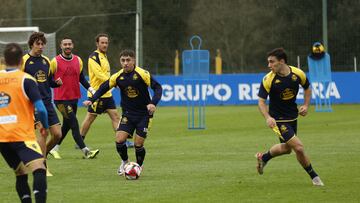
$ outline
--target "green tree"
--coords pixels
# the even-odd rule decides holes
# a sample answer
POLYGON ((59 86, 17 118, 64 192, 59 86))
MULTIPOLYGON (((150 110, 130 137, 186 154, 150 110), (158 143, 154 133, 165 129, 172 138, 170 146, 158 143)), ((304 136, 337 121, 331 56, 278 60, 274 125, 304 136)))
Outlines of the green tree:
POLYGON ((281 28, 281 24, 273 22, 277 14, 268 1, 254 0, 232 1, 198 0, 194 6, 193 11, 188 19, 189 29, 189 33, 198 34, 203 38, 204 44, 204 48, 210 50, 212 57, 216 49, 221 49, 226 72, 253 72, 256 66, 261 67, 265 63, 260 63, 265 61, 264 55, 264 51, 273 46, 278 39, 278 35, 274 33, 281 28))

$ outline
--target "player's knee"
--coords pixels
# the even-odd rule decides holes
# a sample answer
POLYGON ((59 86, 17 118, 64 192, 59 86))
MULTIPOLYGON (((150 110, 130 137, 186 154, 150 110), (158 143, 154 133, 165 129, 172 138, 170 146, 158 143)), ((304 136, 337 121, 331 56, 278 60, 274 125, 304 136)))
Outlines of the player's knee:
POLYGON ((16 176, 19 176, 27 174, 27 169, 26 171, 25 167, 21 166, 19 167, 17 167, 19 168, 14 171, 16 176))
POLYGON ((60 130, 59 132, 54 133, 53 136, 54 138, 53 139, 57 141, 58 141, 62 138, 62 134, 60 130))
POLYGON ((92 114, 88 113, 87 117, 86 115, 84 122, 83 120, 83 125, 88 125, 89 126, 94 122, 97 117, 97 115, 96 114, 92 114))
POLYGON ((122 135, 117 133, 115 138, 116 142, 121 143, 126 142, 127 137, 125 137, 122 135))
POLYGON ((116 113, 117 114, 113 114, 111 118, 112 118, 112 121, 118 123, 120 119, 120 116, 116 113))
POLYGON ((291 147, 287 145, 286 144, 285 150, 285 154, 290 154, 292 151, 291 147))
POLYGON ((296 145, 293 149, 295 152, 295 153, 299 154, 300 152, 300 154, 304 153, 304 148, 302 144, 300 144, 296 145))

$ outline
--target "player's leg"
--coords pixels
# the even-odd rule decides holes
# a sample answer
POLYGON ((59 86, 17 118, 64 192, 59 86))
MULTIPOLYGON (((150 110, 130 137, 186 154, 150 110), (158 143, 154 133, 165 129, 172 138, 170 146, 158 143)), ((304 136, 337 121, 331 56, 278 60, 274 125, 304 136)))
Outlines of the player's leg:
POLYGON ((47 190, 46 169, 46 165, 45 167, 43 159, 41 156, 41 152, 39 147, 36 142, 28 141, 27 141, 23 144, 27 147, 24 147, 22 151, 18 151, 18 154, 20 158, 26 167, 27 167, 32 171, 33 175, 33 189, 35 197, 35 202, 46 202, 47 190))
POLYGON ((129 162, 128 153, 126 142, 127 139, 129 135, 127 132, 123 131, 117 131, 115 140, 116 139, 115 143, 116 145, 116 149, 121 159, 121 163, 117 171, 118 176, 119 175, 123 175, 124 171, 124 168, 125 164, 129 162))
MULTIPOLYGON (((264 174, 263 173, 264 168, 268 162, 269 161, 273 158, 277 156, 280 156, 284 154, 290 154, 291 152, 291 147, 285 143, 285 142, 293 136, 293 134, 289 133, 287 133, 286 129, 285 131, 279 130, 279 132, 275 134, 278 136, 281 143, 273 145, 270 149, 270 150, 264 153, 259 152, 256 154, 257 162, 257 170, 260 175, 264 174)), ((280 130, 282 123, 277 123, 278 126, 280 130)))
MULTIPOLYGON (((118 127, 119 121, 120 120, 119 115, 116 109, 107 109, 106 111, 111 119, 112 123, 112 125, 115 131, 116 131, 117 127, 118 127)), ((130 141, 126 140, 126 146, 129 148, 134 147, 134 143, 130 141)))
POLYGON ((135 153, 137 162, 143 169, 144 158, 145 160, 146 151, 144 146, 145 138, 140 136, 136 134, 135 137, 135 153))
POLYGON ((31 191, 30 187, 28 183, 28 177, 27 170, 23 163, 21 161, 20 163, 15 171, 16 181, 16 190, 21 201, 23 203, 31 202, 31 191))
POLYGON ((72 135, 74 140, 84 154, 84 158, 89 159, 95 158, 95 157, 99 152, 99 150, 93 150, 91 151, 86 145, 80 134, 79 126, 78 121, 76 116, 77 108, 77 101, 69 101, 65 103, 64 104, 64 109, 63 107, 62 112, 64 119, 64 124, 65 124, 70 127, 72 131, 72 135))
POLYGON ((97 115, 101 115, 104 111, 103 105, 105 102, 103 98, 101 98, 96 102, 95 102, 90 106, 88 106, 88 111, 83 121, 81 126, 80 133, 83 139, 84 140, 92 124, 95 120, 97 116, 97 115))
POLYGON ((72 131, 72 135, 75 142, 80 148, 80 149, 84 149, 86 146, 80 134, 79 126, 77 118, 75 113, 74 106, 76 109, 76 106, 68 104, 66 104, 66 113, 67 117, 63 120, 70 126, 70 128, 72 131))
POLYGON ((290 154, 291 152, 291 147, 284 143, 280 143, 272 146, 267 152, 262 154, 262 159, 264 162, 268 162, 271 159, 277 156, 280 156, 286 154, 290 154))
POLYGON ((67 135, 70 129, 70 126, 68 122, 67 121, 68 117, 66 109, 66 104, 65 104, 62 102, 55 101, 56 107, 61 114, 63 118, 62 127, 61 125, 61 130, 62 136, 60 140, 57 144, 57 145, 61 145, 61 144, 67 135))
POLYGON ((296 136, 293 136, 288 142, 287 140, 287 145, 293 149, 296 154, 297 159, 300 164, 304 167, 308 166, 310 164, 310 160, 309 159, 306 155, 304 149, 304 147, 300 139, 296 136))
POLYGON ((115 139, 116 149, 118 153, 121 158, 121 163, 117 171, 118 176, 119 175, 123 175, 124 170, 124 166, 128 161, 129 163, 128 156, 128 152, 127 148, 126 141, 128 137, 132 137, 132 135, 135 129, 135 125, 133 125, 133 122, 127 117, 123 115, 120 121, 115 135, 115 139))
POLYGON ((28 167, 33 173, 33 189, 35 197, 35 202, 46 202, 47 189, 46 172, 46 168, 43 161, 44 159, 40 147, 36 141, 28 141, 24 142, 18 142, 11 144, 14 150, 21 161, 24 165, 19 165, 15 170, 16 175, 22 175, 26 173, 24 166, 28 167))
POLYGON ((110 118, 112 122, 112 125, 115 132, 117 128, 119 123, 120 118, 118 113, 116 109, 107 109, 106 111, 110 118))
POLYGON ((143 165, 146 153, 146 151, 144 145, 145 140, 150 129, 151 128, 152 118, 149 118, 148 114, 143 117, 141 118, 137 121, 136 127, 135 146, 135 153, 137 161, 137 162, 141 167, 143 170, 143 165))
POLYGON ((80 134, 83 139, 85 139, 86 136, 92 124, 95 120, 97 118, 97 114, 95 113, 87 112, 87 113, 82 123, 80 130, 80 134))
POLYGON ((35 201, 36 203, 41 202, 46 202, 47 192, 47 185, 46 170, 42 160, 34 160, 27 165, 28 167, 32 172, 33 176, 33 189, 35 197, 35 201))
POLYGON ((46 156, 54 146, 60 141, 62 136, 61 127, 60 123, 57 124, 53 125, 49 127, 49 131, 51 135, 50 139, 48 139, 46 146, 47 151, 46 152, 46 156))
POLYGON ((313 182, 314 185, 318 186, 322 186, 324 185, 318 175, 312 167, 309 157, 305 154, 304 147, 300 139, 296 136, 292 137, 287 143, 294 151, 296 154, 297 159, 298 161, 311 178, 313 182))
POLYGON ((31 202, 31 191, 28 182, 28 178, 27 171, 25 167, 16 153, 10 146, 12 144, 8 143, 0 143, 0 151, 5 160, 8 164, 14 170, 16 178, 15 188, 22 203, 26 203, 31 202))
MULTIPOLYGON (((46 146, 46 141, 48 136, 44 136, 39 133, 39 130, 43 127, 40 121, 35 121, 35 129, 37 129, 36 133, 37 135, 37 141, 41 149, 41 151, 45 154, 43 154, 45 158, 46 146)), ((36 115, 35 116, 36 118, 36 115)))
POLYGON ((36 122, 35 127, 35 129, 39 129, 36 131, 37 137, 37 143, 39 144, 41 151, 42 155, 43 153, 45 167, 47 168, 47 176, 53 176, 48 169, 47 162, 46 163, 47 158, 47 154, 46 153, 47 149, 46 142, 49 136, 48 135, 44 136, 38 131, 42 128, 43 128, 42 124, 40 122, 36 122))
POLYGON ((53 148, 53 149, 50 150, 49 154, 53 156, 56 159, 61 159, 60 152, 59 154, 60 146, 61 144, 67 135, 70 129, 70 127, 68 123, 67 123, 65 118, 63 114, 63 121, 61 127, 61 132, 62 136, 60 140, 53 148))
MULTIPOLYGON (((120 118, 116 108, 115 102, 113 98, 113 97, 109 98, 104 99, 103 107, 102 108, 106 109, 106 111, 110 118, 112 122, 112 125, 115 132, 117 128, 118 127, 120 118)), ((126 143, 127 147, 130 148, 134 146, 134 143, 130 141, 127 140, 126 143)))
POLYGON ((264 167, 265 167, 268 162, 269 161, 273 158, 277 156, 280 156, 284 154, 289 154, 291 153, 291 149, 287 144, 283 143, 278 143, 280 144, 276 144, 271 147, 270 150, 264 153, 258 152, 256 155, 257 160, 258 160, 257 164, 257 168, 258 172, 260 175, 263 174, 264 167))
POLYGON ((59 142, 62 136, 61 127, 61 125, 56 112, 52 104, 46 104, 46 108, 48 112, 48 116, 49 130, 51 135, 50 140, 49 138, 47 142, 46 155, 47 155, 52 148, 59 142))

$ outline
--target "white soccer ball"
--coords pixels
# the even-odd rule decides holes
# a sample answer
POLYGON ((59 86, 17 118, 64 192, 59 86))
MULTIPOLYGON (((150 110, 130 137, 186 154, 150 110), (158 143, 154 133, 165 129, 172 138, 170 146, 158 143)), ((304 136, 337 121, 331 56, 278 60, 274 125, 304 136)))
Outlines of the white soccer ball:
POLYGON ((124 167, 124 175, 127 180, 135 180, 139 178, 141 173, 141 167, 135 162, 128 162, 130 163, 126 163, 124 167))

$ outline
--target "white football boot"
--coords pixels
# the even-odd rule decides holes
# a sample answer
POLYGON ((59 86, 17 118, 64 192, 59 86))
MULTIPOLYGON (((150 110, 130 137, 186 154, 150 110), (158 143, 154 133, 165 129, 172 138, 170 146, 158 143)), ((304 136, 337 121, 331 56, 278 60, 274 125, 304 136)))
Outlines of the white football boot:
POLYGON ((313 185, 316 186, 324 186, 324 184, 321 180, 319 176, 317 176, 313 178, 312 181, 313 185))
POLYGON ((122 160, 122 161, 117 171, 117 174, 120 176, 124 175, 125 169, 124 168, 125 164, 129 162, 129 160, 125 161, 122 160))

